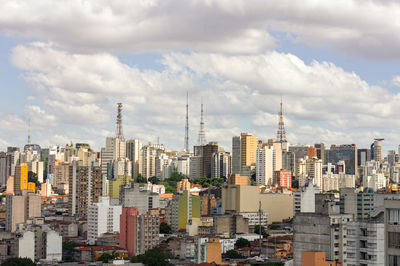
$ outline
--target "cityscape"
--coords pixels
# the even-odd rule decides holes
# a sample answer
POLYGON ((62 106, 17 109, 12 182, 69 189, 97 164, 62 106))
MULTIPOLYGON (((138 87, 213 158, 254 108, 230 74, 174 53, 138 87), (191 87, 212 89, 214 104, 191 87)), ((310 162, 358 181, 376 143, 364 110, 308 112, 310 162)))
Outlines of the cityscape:
POLYGON ((9 0, 0 2, 0 193, 0 266, 23 265, 106 265, 156 266, 179 265, 351 266, 400 266, 400 114, 399 32, 400 2, 368 0, 327 1, 157 0, 127 1, 93 1, 9 0))

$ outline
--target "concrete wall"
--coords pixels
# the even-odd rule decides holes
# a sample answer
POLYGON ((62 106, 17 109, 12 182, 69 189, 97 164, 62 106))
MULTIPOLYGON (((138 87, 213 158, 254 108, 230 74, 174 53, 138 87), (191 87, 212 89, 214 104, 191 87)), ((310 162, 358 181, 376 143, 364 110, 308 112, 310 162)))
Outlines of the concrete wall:
POLYGON ((309 213, 299 213, 295 216, 293 224, 294 236, 293 243, 294 251, 293 255, 294 261, 294 266, 302 266, 302 251, 325 251, 328 257, 332 254, 330 237, 331 235, 330 220, 329 216, 322 215, 309 213))
POLYGON ((18 257, 23 258, 30 258, 33 262, 35 259, 35 236, 34 232, 28 231, 23 234, 23 237, 19 238, 18 253, 18 257))
POLYGON ((259 207, 259 201, 261 201, 261 207, 263 212, 267 213, 268 217, 268 223, 280 222, 284 219, 293 218, 293 198, 292 194, 272 193, 261 193, 258 186, 249 186, 227 185, 222 188, 222 213, 228 210, 232 210, 238 212, 257 212, 259 207))

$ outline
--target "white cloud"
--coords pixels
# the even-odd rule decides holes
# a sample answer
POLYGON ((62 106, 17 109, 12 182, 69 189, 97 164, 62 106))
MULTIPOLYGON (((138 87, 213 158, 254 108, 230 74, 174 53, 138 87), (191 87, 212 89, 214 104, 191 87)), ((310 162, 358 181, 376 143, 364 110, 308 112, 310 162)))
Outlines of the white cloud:
POLYGON ((391 82, 392 85, 395 86, 400 87, 400 76, 397 76, 393 77, 393 78, 391 82))
MULTIPOLYGON (((13 51, 11 60, 16 67, 24 70, 26 80, 30 82, 38 105, 28 105, 25 112, 35 119, 31 121, 36 141, 42 144, 54 143, 63 145, 65 141, 88 141, 98 148, 104 144, 104 137, 113 134, 115 125, 116 102, 124 102, 123 121, 126 138, 139 138, 146 142, 156 142, 158 137, 172 149, 183 147, 186 91, 190 94, 190 144, 196 144, 201 100, 205 103, 206 139, 217 141, 230 151, 231 136, 247 131, 266 139, 275 137, 280 99, 283 95, 285 119, 288 139, 291 143, 311 143, 323 141, 327 143, 356 143, 366 147, 375 136, 390 136, 391 142, 398 136, 400 96, 380 87, 370 85, 354 73, 347 72, 332 63, 315 61, 308 65, 294 55, 270 51, 259 55, 227 55, 211 53, 168 53, 162 59, 163 71, 143 70, 123 64, 114 56, 102 53, 94 54, 71 53, 48 44, 36 43, 17 46, 13 51)), ((23 119, 10 113, 1 122, 0 131, 7 135, 18 130, 24 135, 24 128, 15 128, 23 119)), ((22 142, 24 138, 16 136, 9 141, 22 142)))
POLYGON ((25 38, 50 42, 59 47, 75 52, 109 52, 113 53, 130 52, 182 50, 236 54, 262 53, 274 47, 275 41, 268 31, 288 33, 294 41, 306 43, 311 46, 329 46, 349 54, 372 58, 386 59, 400 58, 400 36, 395 33, 400 31, 400 4, 395 1, 350 0, 328 1, 294 1, 286 0, 262 1, 232 0, 228 1, 214 0, 191 0, 183 1, 175 0, 165 1, 161 0, 143 1, 84 1, 76 0, 56 2, 51 0, 37 1, 0 1, 0 31, 11 36, 21 36, 25 38))

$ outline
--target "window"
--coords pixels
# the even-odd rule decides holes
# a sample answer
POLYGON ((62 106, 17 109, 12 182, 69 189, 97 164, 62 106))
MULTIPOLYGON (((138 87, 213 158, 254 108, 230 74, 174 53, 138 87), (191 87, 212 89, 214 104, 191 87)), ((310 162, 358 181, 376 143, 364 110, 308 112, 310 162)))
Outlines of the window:
POLYGON ((388 247, 391 248, 400 248, 400 232, 389 232, 388 235, 388 247))

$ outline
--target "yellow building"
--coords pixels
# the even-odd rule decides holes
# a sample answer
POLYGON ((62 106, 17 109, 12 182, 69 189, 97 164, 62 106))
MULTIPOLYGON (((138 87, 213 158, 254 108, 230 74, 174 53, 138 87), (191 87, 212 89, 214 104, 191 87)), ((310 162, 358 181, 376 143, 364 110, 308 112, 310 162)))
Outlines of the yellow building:
POLYGON ((27 185, 27 190, 31 190, 34 194, 36 191, 36 184, 32 182, 28 182, 27 185))
POLYGON ((28 188, 28 164, 24 163, 20 163, 22 164, 17 165, 15 169, 14 184, 14 194, 18 194, 23 190, 27 190, 28 188))
POLYGON ((245 166, 255 166, 256 162, 257 141, 257 137, 252 135, 248 133, 241 133, 240 141, 241 143, 240 152, 241 150, 241 169, 245 166))
POLYGON ((109 181, 109 197, 112 199, 119 199, 119 195, 120 189, 121 186, 125 185, 130 182, 133 181, 132 177, 128 176, 119 176, 117 179, 109 181))
POLYGON ((293 218, 293 197, 291 193, 274 193, 264 192, 257 186, 231 185, 225 185, 222 189, 222 212, 229 211, 234 211, 238 213, 247 212, 257 212, 259 207, 259 202, 261 201, 261 210, 268 215, 268 223, 270 224, 274 222, 280 222, 284 219, 293 218))

